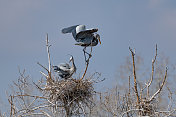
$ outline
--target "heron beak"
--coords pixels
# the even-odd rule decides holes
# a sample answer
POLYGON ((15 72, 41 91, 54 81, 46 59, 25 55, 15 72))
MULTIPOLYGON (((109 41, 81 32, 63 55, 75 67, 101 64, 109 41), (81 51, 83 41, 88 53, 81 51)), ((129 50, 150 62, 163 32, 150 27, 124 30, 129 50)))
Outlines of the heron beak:
POLYGON ((99 42, 101 45, 100 37, 98 37, 99 42))

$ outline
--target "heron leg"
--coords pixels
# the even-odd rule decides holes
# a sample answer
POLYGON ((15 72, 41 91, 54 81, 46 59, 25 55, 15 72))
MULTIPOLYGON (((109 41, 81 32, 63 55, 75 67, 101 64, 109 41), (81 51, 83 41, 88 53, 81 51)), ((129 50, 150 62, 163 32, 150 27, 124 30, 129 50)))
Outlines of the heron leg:
POLYGON ((87 62, 86 55, 86 50, 85 52, 86 48, 87 47, 84 47, 83 52, 84 52, 85 62, 87 62))
POLYGON ((86 46, 83 50, 85 54, 89 55, 89 59, 90 57, 91 59, 92 55, 84 50, 86 50, 86 46))
POLYGON ((93 56, 91 54, 92 52, 92 46, 91 48, 91 52, 90 53, 86 52, 86 47, 84 47, 83 51, 84 53, 85 61, 87 64, 89 60, 88 59, 89 59, 93 56), (86 54, 90 57, 88 58, 87 60, 86 55, 86 54))

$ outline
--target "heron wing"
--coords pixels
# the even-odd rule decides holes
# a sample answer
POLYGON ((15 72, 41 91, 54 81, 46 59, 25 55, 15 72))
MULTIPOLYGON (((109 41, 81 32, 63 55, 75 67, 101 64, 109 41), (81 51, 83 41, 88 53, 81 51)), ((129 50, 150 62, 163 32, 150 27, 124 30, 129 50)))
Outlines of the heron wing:
POLYGON ((76 36, 77 39, 82 39, 93 36, 92 32, 93 33, 99 31, 96 29, 87 29, 89 30, 80 31, 76 36))
POLYGON ((83 38, 82 39, 78 39, 77 43, 78 42, 79 43, 74 44, 77 45, 86 46, 90 45, 93 39, 93 36, 89 37, 83 38))
POLYGON ((73 25, 75 26, 72 26, 62 29, 62 33, 66 34, 64 33, 70 33, 75 29, 76 29, 77 26, 80 26, 78 25, 73 25))
POLYGON ((62 63, 58 66, 60 67, 67 68, 65 69, 70 69, 70 68, 69 64, 65 63, 62 63))
POLYGON ((59 76, 63 78, 64 77, 69 75, 69 72, 64 70, 64 69, 57 66, 53 66, 55 72, 57 72, 59 76))
POLYGON ((59 72, 57 72, 65 75, 70 73, 69 72, 69 71, 65 69, 59 69, 59 72))
POLYGON ((58 75, 62 78, 65 78, 70 75, 68 72, 64 72, 60 71, 59 73, 58 71, 58 75))

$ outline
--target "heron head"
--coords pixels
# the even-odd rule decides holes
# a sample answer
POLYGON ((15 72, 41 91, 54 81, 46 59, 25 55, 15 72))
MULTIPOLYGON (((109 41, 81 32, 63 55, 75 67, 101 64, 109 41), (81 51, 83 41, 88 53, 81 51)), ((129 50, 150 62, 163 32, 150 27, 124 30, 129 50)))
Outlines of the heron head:
POLYGON ((97 28, 92 30, 95 32, 99 31, 98 30, 97 28))
POLYGON ((97 38, 100 44, 101 44, 100 37, 100 35, 98 34, 96 34, 96 40, 97 38))
POLYGON ((69 62, 70 62, 74 60, 72 55, 69 54, 67 54, 71 56, 69 62))

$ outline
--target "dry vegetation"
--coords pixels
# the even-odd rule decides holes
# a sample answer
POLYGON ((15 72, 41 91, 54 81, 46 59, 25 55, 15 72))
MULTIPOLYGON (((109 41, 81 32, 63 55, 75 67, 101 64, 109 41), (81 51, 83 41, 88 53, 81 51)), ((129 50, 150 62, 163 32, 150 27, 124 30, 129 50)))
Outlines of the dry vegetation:
MULTIPOLYGON (((162 77, 160 82, 154 83, 155 79, 155 75, 158 76, 158 73, 155 74, 155 66, 157 58, 157 45, 156 47, 156 53, 153 60, 152 61, 152 69, 150 77, 147 82, 143 82, 138 80, 138 78, 140 79, 136 73, 135 55, 134 51, 130 48, 129 48, 131 53, 132 61, 131 68, 132 66, 132 78, 129 74, 129 76, 126 80, 125 87, 124 84, 120 88, 118 85, 114 88, 110 90, 109 89, 106 93, 102 93, 98 102, 99 104, 97 108, 95 110, 96 116, 101 116, 106 115, 106 116, 127 117, 134 117, 138 116, 145 117, 175 117, 176 115, 176 107, 174 98, 175 96, 174 91, 171 91, 169 87, 166 84, 167 79, 168 75, 168 69, 166 66, 164 73, 161 74, 161 70, 159 70, 159 77, 162 77), (167 90, 162 91, 165 86, 167 90), (161 106, 163 102, 164 103, 166 104, 163 106, 161 106), (165 101, 162 99, 167 98, 165 101), (169 103, 165 103, 166 102, 170 102, 169 103), (165 92, 165 94, 162 93, 165 92)), ((129 67, 125 67, 128 68, 129 70, 129 67)))
MULTIPOLYGON (((11 106, 10 115, 11 116, 46 116, 51 117, 66 116, 68 117, 73 116, 77 116, 82 115, 86 116, 88 112, 92 109, 95 104, 93 102, 93 96, 95 93, 93 86, 95 82, 94 79, 94 75, 96 74, 101 75, 97 73, 96 73, 89 77, 85 77, 89 63, 90 55, 86 63, 87 63, 83 74, 80 78, 58 79, 58 77, 54 75, 52 70, 51 68, 50 53, 49 49, 50 47, 48 39, 48 35, 47 34, 46 40, 46 44, 48 56, 48 68, 47 68, 39 63, 38 64, 48 73, 45 73, 42 71, 39 72, 45 77, 38 82, 37 83, 33 82, 32 83, 29 81, 29 77, 25 77, 25 71, 21 73, 20 71, 20 75, 21 77, 19 78, 17 84, 15 81, 13 86, 14 92, 9 97, 9 102, 11 106), (35 95, 31 92, 26 90, 28 90, 35 87, 35 91, 33 91, 37 94, 35 95)), ((92 49, 91 47, 91 51, 92 53, 92 49)))
POLYGON ((48 56, 48 68, 38 63, 39 66, 47 72, 40 71, 43 77, 37 82, 32 82, 29 77, 25 75, 25 69, 23 72, 19 71, 20 75, 19 79, 13 83, 12 87, 12 91, 10 95, 8 100, 10 105, 10 110, 5 113, 0 113, 1 117, 7 117, 5 116, 16 117, 22 117, 27 116, 38 117, 42 116, 51 117, 65 116, 70 117, 70 116, 107 117, 134 117, 138 116, 151 117, 176 117, 176 109, 174 97, 174 92, 166 84, 168 76, 168 69, 166 66, 164 73, 162 71, 162 81, 154 83, 157 74, 155 70, 155 66, 157 59, 157 45, 154 58, 152 61, 152 65, 150 77, 147 82, 139 81, 136 71, 135 55, 134 51, 130 47, 129 49, 131 53, 132 60, 131 64, 132 70, 132 75, 126 78, 125 86, 123 88, 118 86, 118 85, 111 89, 106 92, 96 92, 94 89, 94 85, 99 79, 101 74, 95 73, 89 76, 86 75, 89 63, 90 56, 89 56, 84 72, 82 76, 77 78, 71 78, 67 80, 59 80, 53 73, 51 67, 50 54, 49 50, 50 46, 48 40, 48 35, 46 39, 46 44, 48 56), (161 107, 160 104, 163 103, 162 98, 168 96, 165 107, 161 107), (167 95, 162 95, 163 92, 168 92, 167 95), (165 87, 166 90, 162 89, 165 87))

